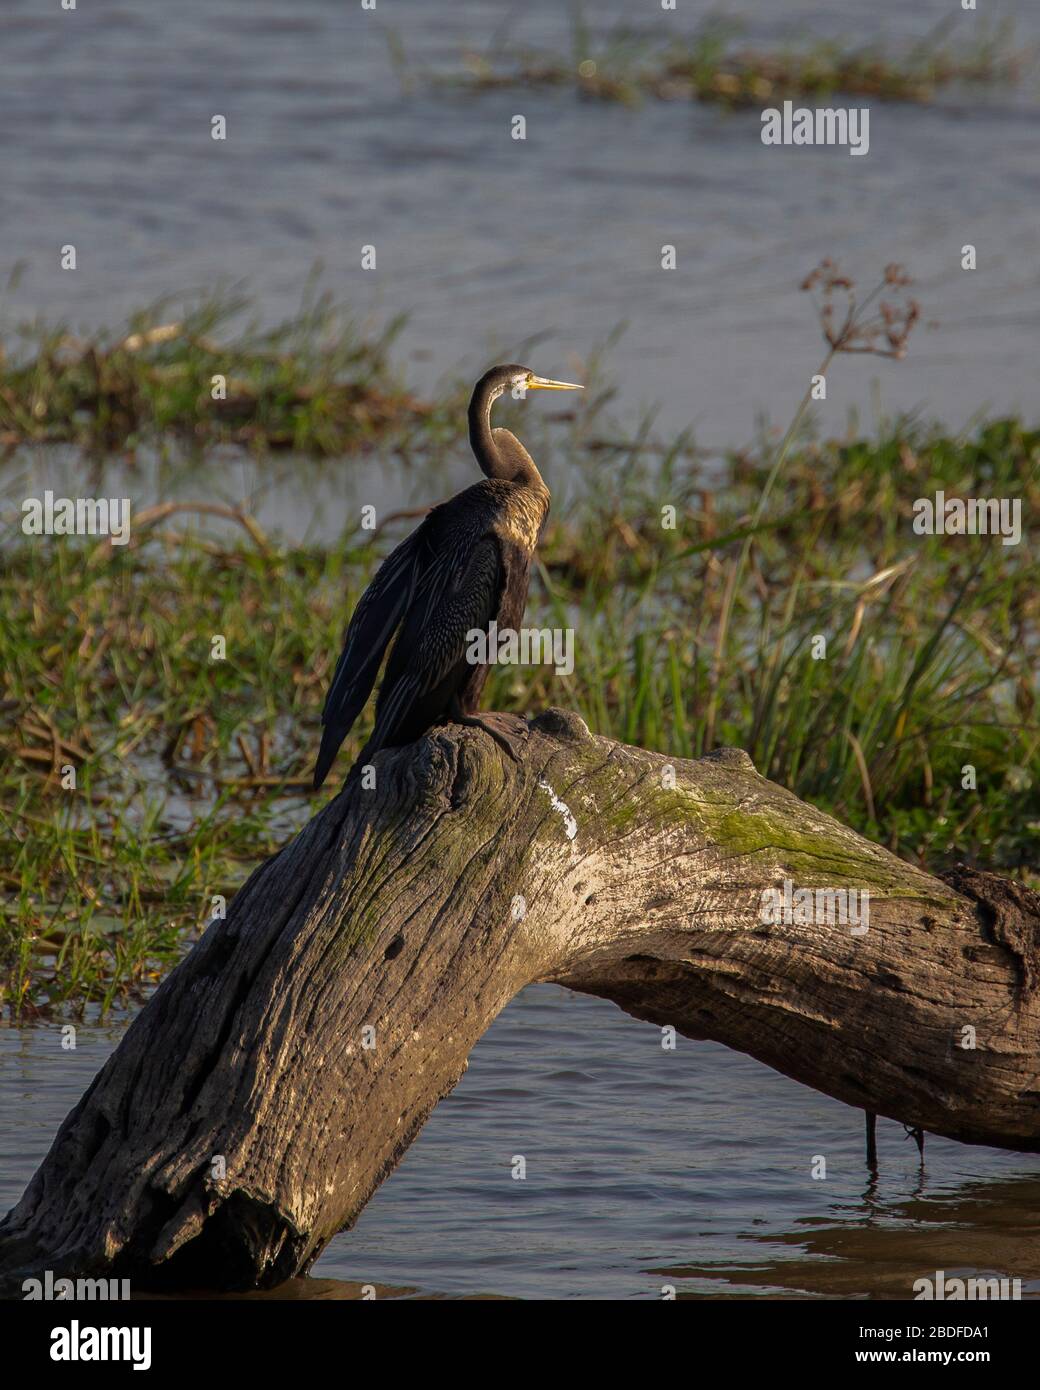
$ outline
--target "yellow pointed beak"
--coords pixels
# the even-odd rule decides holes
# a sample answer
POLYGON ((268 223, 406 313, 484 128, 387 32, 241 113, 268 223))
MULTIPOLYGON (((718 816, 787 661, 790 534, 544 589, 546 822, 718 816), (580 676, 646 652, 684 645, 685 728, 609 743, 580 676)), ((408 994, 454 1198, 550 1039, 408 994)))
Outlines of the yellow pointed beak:
POLYGON ((527 380, 526 389, 573 390, 584 389, 583 385, 548 379, 533 375, 527 380))

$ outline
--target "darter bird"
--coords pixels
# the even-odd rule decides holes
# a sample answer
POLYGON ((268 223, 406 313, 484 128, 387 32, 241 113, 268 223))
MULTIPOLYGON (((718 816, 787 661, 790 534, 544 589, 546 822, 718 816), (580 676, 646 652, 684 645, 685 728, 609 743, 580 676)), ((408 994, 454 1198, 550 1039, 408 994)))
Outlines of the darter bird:
POLYGON ((491 406, 505 391, 578 390, 580 385, 542 378, 520 365, 493 366, 477 383, 468 408, 469 442, 486 478, 432 509, 413 533, 386 558, 353 613, 322 713, 323 731, 313 781, 315 790, 322 785, 340 746, 367 701, 389 643, 396 636, 377 699, 373 732, 354 767, 359 769, 380 749, 410 743, 439 722, 450 721, 484 728, 515 757, 504 716, 477 713, 489 666, 467 660, 468 634, 497 622, 499 629, 519 630, 526 605, 531 561, 550 505, 550 493, 529 453, 509 430, 490 427, 491 406))

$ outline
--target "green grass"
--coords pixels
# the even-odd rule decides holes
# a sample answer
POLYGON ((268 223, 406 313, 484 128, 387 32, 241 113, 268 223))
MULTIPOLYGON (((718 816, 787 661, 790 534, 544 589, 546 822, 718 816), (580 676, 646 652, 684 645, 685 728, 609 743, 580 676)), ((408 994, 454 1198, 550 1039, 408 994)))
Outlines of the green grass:
MULTIPOLYGON (((746 748, 762 772, 929 869, 963 859, 1036 881, 1040 828, 1040 735, 1036 682, 1040 589, 1029 555, 1028 525, 1040 505, 1040 433, 1014 420, 993 420, 965 438, 902 423, 879 438, 796 442, 755 522, 774 452, 733 454, 710 480, 684 438, 658 449, 642 430, 631 440, 604 440, 593 413, 555 424, 554 474, 585 479, 580 498, 558 496, 532 587, 527 623, 575 628, 576 672, 564 679, 541 667, 494 670, 484 704, 533 714, 553 703, 577 709, 596 732, 684 757, 723 743, 746 748), (1017 548, 986 537, 917 537, 911 527, 913 500, 942 489, 949 495, 1021 498, 1026 535, 1017 548), (977 768, 978 790, 961 788, 964 765, 977 768), (811 657, 813 635, 827 637, 826 659, 811 657), (663 507, 676 508, 675 529, 661 526, 663 507)), ((414 521, 376 539, 357 531, 328 546, 283 546, 240 528, 230 536, 174 535, 156 523, 119 549, 87 539, 13 540, 0 584, 0 834, 3 844, 0 986, 10 1014, 128 1004, 151 986, 211 916, 213 894, 231 895, 257 861, 280 845, 325 799, 308 791, 321 703, 348 614, 381 555, 414 521), (53 767, 76 766, 77 790, 63 790, 53 767), (227 660, 210 660, 213 635, 226 638, 227 660)), ((367 719, 349 739, 329 785, 334 786, 367 734, 367 719)))
POLYGON ((389 354, 399 321, 373 338, 312 278, 298 313, 283 323, 265 327, 244 318, 250 301, 236 292, 202 296, 189 303, 162 300, 137 313, 116 330, 80 338, 66 326, 44 323, 0 324, 0 445, 71 443, 100 454, 167 439, 196 450, 216 444, 240 444, 253 450, 290 449, 302 453, 339 456, 390 443, 404 445, 447 420, 404 389, 391 372, 389 354))
MULTIPOLYGON (((569 87, 585 98, 635 104, 648 97, 663 100, 695 100, 729 107, 760 106, 790 98, 826 98, 837 93, 880 100, 925 103, 933 100, 939 90, 957 83, 1014 82, 1032 61, 1032 54, 1013 49, 1010 26, 984 27, 972 45, 949 43, 953 21, 944 21, 931 34, 896 55, 879 44, 858 47, 841 41, 823 41, 764 52, 735 45, 740 26, 727 21, 707 20, 690 40, 619 26, 604 35, 594 35, 578 9, 574 15, 570 53, 551 53, 515 46, 499 35, 489 50, 464 54, 465 75, 443 80, 477 90, 511 87, 569 87)), ((394 49, 401 71, 406 71, 399 43, 394 49)))

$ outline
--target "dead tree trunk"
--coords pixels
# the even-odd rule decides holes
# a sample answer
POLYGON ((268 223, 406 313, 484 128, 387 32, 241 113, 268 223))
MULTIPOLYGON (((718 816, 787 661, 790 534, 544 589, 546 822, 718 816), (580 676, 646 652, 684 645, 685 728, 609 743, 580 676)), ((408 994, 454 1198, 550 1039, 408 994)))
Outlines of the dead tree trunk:
POLYGON ((0 1227, 0 1278, 9 1287, 48 1268, 58 1274, 127 1276, 139 1286, 266 1287, 307 1269, 334 1233, 350 1225, 465 1068, 467 1054, 503 1006, 528 982, 553 981, 611 999, 634 1016, 732 1046, 843 1102, 967 1142, 1040 1151, 1038 950, 1040 899, 1014 884, 969 870, 947 883, 906 864, 757 774, 745 753, 724 750, 693 763, 667 758, 591 736, 578 718, 552 710, 533 725, 522 765, 509 763, 486 733, 450 727, 378 759, 378 791, 355 786, 331 802, 286 848, 262 865, 137 1017, 118 1048, 67 1120, 20 1202, 0 1227), (787 880, 799 888, 869 891, 869 930, 823 921, 763 923, 762 892, 787 880))

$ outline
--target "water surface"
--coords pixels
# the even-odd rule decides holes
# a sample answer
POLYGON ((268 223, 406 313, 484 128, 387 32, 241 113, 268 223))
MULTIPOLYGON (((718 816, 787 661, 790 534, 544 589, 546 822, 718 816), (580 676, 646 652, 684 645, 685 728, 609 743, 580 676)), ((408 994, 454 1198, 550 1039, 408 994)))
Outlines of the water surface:
MULTIPOLYGON (((398 1295, 575 1299, 660 1298, 668 1285, 681 1297, 913 1297, 913 1282, 921 1277, 998 1274, 1022 1279, 1023 1298, 1040 1295, 1040 1159, 927 1137, 924 1172, 900 1124, 879 1120, 880 1178, 872 1186, 864 1162, 863 1115, 722 1046, 679 1039, 676 1051, 662 1050, 660 1029, 630 1018, 611 1004, 549 986, 532 986, 507 1007, 478 1044, 458 1088, 440 1104, 399 1167, 369 1202, 353 1231, 336 1236, 313 1269, 313 1281, 281 1291, 283 1296, 355 1296, 363 1284, 398 1295), (811 1178, 815 1157, 826 1158, 826 1179, 811 1178), (517 1154, 527 1161, 524 1181, 511 1177, 517 1154)), ((61 1052, 58 1028, 0 1030, 0 1210, 12 1204, 51 1142, 54 1130, 114 1045, 114 1032, 81 1027, 75 1053, 61 1052)))
MULTIPOLYGON (((268 320, 293 312, 307 273, 320 260, 330 289, 375 324, 408 314, 398 357, 417 387, 430 393, 447 377, 475 378, 490 361, 527 357, 546 374, 570 377, 619 324, 628 326, 607 359, 624 422, 656 403, 664 433, 692 423, 705 446, 743 445, 761 415, 786 423, 822 353, 815 318, 797 283, 823 255, 837 256, 865 287, 893 259, 915 275, 926 320, 905 363, 846 358, 834 368, 820 426, 840 432, 855 409, 869 428, 880 414, 917 410, 959 428, 978 410, 1035 412, 1035 348, 1040 327, 1040 266, 1036 246, 1038 81, 1035 68, 1020 86, 948 89, 931 105, 871 103, 871 152, 763 147, 757 111, 727 113, 707 104, 650 102, 635 110, 553 89, 468 93, 403 83, 390 57, 390 30, 416 73, 458 71, 460 54, 521 45, 570 52, 570 7, 552 0, 511 7, 485 0, 396 0, 372 13, 338 0, 182 0, 176 5, 131 6, 97 0, 69 15, 31 0, 7 0, 0 23, 7 78, 0 98, 6 135, 0 237, 6 267, 21 262, 25 273, 1 308, 8 320, 42 314, 91 329, 162 295, 242 281, 268 320), (58 247, 75 243, 80 268, 60 271, 58 247), (227 116, 228 141, 209 139, 212 114, 227 116), (976 244, 979 269, 961 270, 961 245, 976 244), (510 118, 527 116, 527 141, 509 139, 510 118), (676 245, 677 270, 660 270, 660 247, 676 245), (377 246, 378 270, 361 270, 361 246, 377 246)), ((743 21, 748 46, 804 45, 831 37, 905 52, 951 14, 950 0, 813 0, 782 4, 685 2, 674 14, 602 0, 586 13, 595 33, 622 17, 653 32, 690 34, 709 12, 743 21)), ((266 519, 298 535, 320 514, 329 527, 342 518, 333 485, 289 478, 266 503, 266 519)), ((1040 40, 1040 6, 1012 4, 961 17, 953 36, 969 48, 993 15, 1012 17, 1019 46, 1040 40)), ((243 485, 220 461, 183 490, 243 485)), ((391 467, 385 502, 407 506, 411 484, 391 467)), ((62 467, 49 453, 32 465, 34 484, 44 486, 62 467)), ((143 479, 140 506, 165 493, 143 479)))

